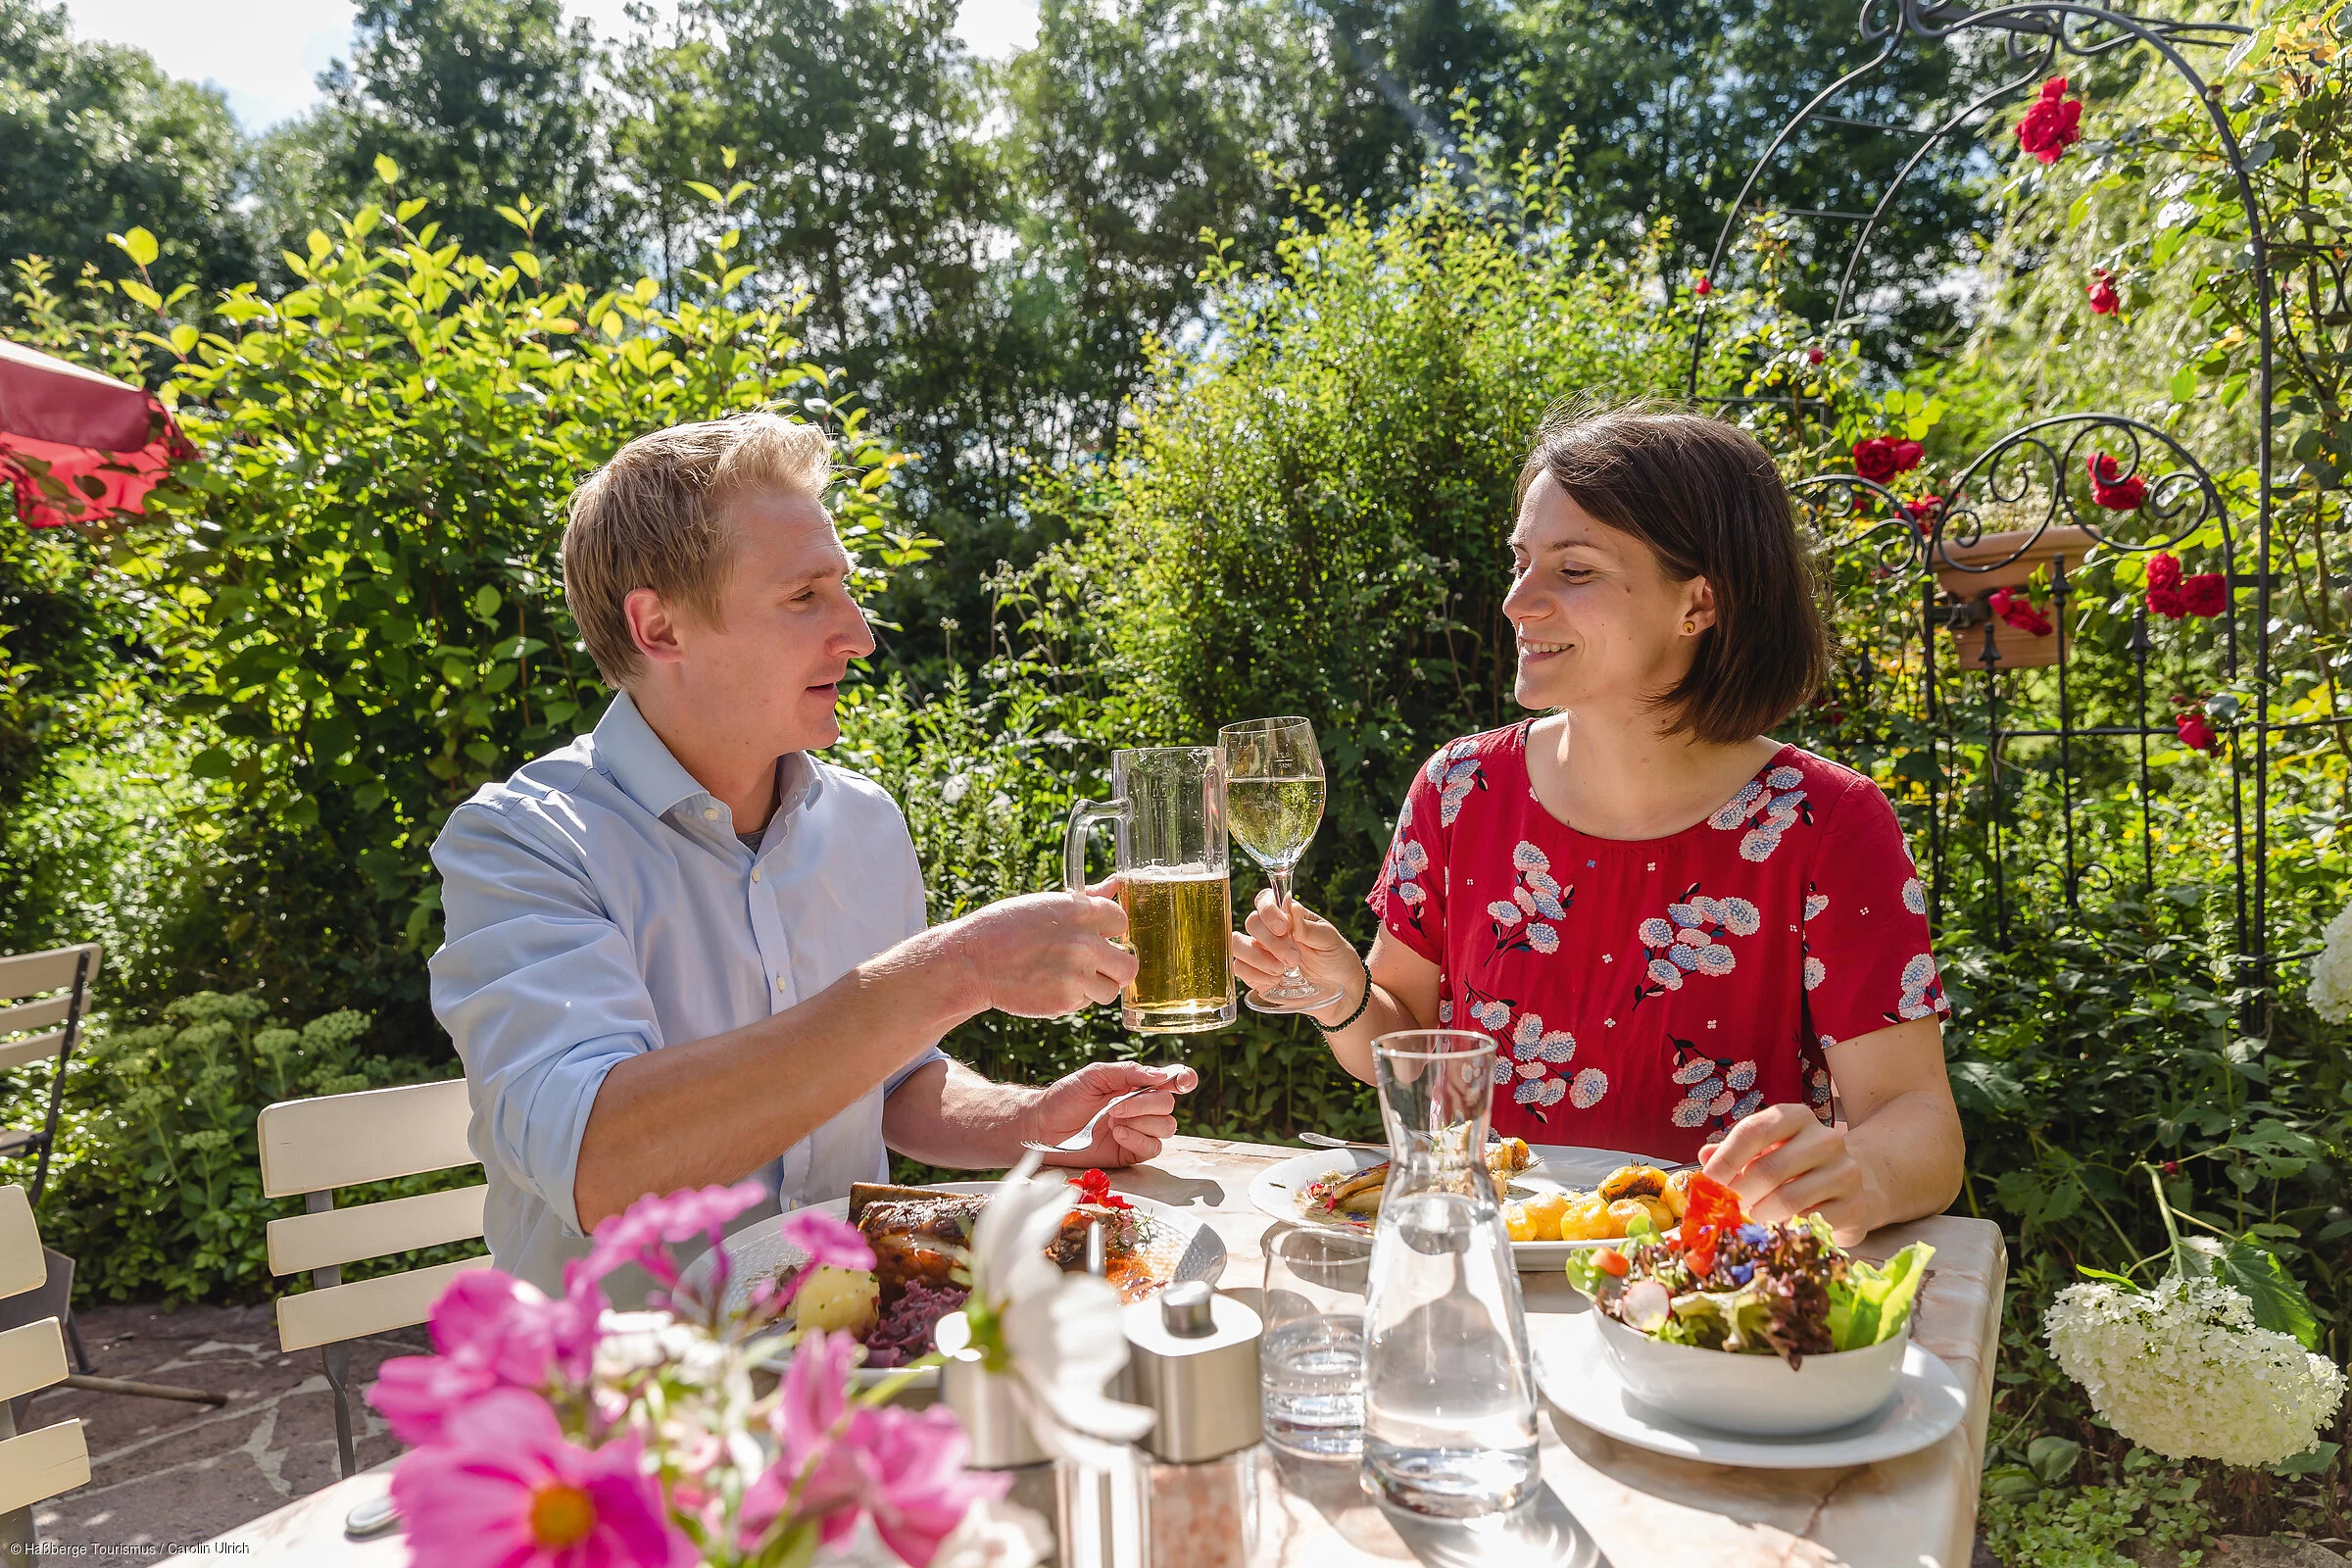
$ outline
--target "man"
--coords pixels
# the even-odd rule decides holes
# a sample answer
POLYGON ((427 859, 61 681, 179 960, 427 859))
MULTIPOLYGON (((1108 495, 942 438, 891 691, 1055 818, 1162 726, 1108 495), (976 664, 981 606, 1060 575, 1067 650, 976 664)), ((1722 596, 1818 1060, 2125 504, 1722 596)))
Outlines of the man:
POLYGON ((931 1164, 994 1168, 1078 1134, 1106 1109, 1085 1149, 1049 1156, 1061 1164, 1114 1166, 1150 1157, 1173 1131, 1174 1095, 1194 1087, 1191 1070, 1097 1062, 1042 1090, 995 1084, 941 1054, 937 1039, 984 1009, 1050 1017, 1111 1000, 1134 972, 1121 906, 1102 897, 1054 893, 1010 899, 934 928, 906 820, 882 789, 810 755, 837 740, 839 681, 875 643, 848 587, 852 564, 821 503, 831 449, 824 432, 766 413, 675 427, 633 441, 575 493, 562 546, 567 601, 588 650, 617 698, 592 733, 483 789, 452 815, 432 850, 443 878, 447 942, 431 960, 432 1005, 464 1057, 473 1105, 471 1144, 489 1171, 484 1226, 497 1265, 554 1294, 565 1259, 586 1254, 584 1234, 645 1194, 759 1176, 787 1207, 844 1196, 853 1181, 884 1178, 886 1145, 931 1164))

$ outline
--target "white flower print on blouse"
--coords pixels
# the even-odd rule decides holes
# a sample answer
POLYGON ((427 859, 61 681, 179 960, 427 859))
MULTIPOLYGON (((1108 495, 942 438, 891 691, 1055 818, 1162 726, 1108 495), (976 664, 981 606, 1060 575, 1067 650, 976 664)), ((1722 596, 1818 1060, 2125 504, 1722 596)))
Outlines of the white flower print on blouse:
MULTIPOLYGON (((1384 869, 1392 899, 1402 904, 1408 921, 1416 932, 1423 931, 1422 915, 1427 900, 1426 890, 1418 884, 1430 864, 1427 850, 1418 840, 1399 837, 1392 846, 1387 865, 1384 869)), ((1399 830, 1400 835, 1410 817, 1400 817, 1399 830)))
POLYGON ((1474 753, 1474 742, 1466 739, 1453 742, 1439 751, 1424 767, 1425 776, 1441 790, 1441 825, 1449 826, 1455 821, 1464 801, 1473 789, 1486 790, 1488 784, 1474 753))
POLYGON ((1634 1005, 1649 997, 1682 989, 1685 974, 1723 975, 1736 969, 1736 956, 1725 938, 1752 936, 1761 926, 1760 910, 1751 901, 1736 897, 1716 898, 1700 894, 1694 882, 1682 900, 1669 905, 1666 917, 1648 916, 1637 926, 1637 936, 1647 956, 1645 970, 1636 987, 1634 1005))
MULTIPOLYGON (((1512 1101, 1531 1109, 1539 1120, 1546 1120, 1542 1108, 1557 1104, 1570 1093, 1569 1081, 1552 1070, 1566 1065, 1575 1055, 1578 1044, 1570 1031, 1546 1028, 1540 1014, 1528 1012, 1511 1021, 1512 1003, 1506 1000, 1480 996, 1473 1000, 1469 1009, 1474 1019, 1497 1038, 1498 1052, 1493 1080, 1497 1087, 1512 1084, 1512 1101)), ((1605 1074, 1599 1088, 1605 1092, 1605 1074)))
POLYGON ((1758 1066, 1754 1060, 1712 1056, 1698 1050, 1693 1043, 1669 1036, 1678 1062, 1672 1080, 1684 1088, 1684 1095, 1669 1115, 1676 1128, 1721 1130, 1760 1108, 1765 1096, 1757 1086, 1758 1066))
POLYGON ((1914 914, 1925 915, 1927 911, 1925 893, 1920 879, 1915 876, 1906 880, 1901 891, 1901 899, 1905 909, 1914 914))
POLYGON ((1568 1099, 1573 1107, 1582 1110, 1591 1108, 1604 1097, 1609 1087, 1607 1073, 1596 1067, 1589 1067, 1580 1071, 1569 1088, 1568 1099))
POLYGON ((1802 970, 1804 988, 1808 991, 1817 990, 1826 978, 1826 966, 1820 957, 1809 955, 1804 957, 1802 970))
POLYGON ((1563 920, 1575 889, 1564 888, 1550 875, 1548 858, 1538 848, 1522 840, 1512 853, 1517 878, 1512 899, 1492 901, 1486 907, 1495 936, 1495 954, 1515 951, 1548 955, 1558 951, 1559 938, 1556 926, 1548 922, 1563 920))
POLYGON ((1708 818, 1709 826, 1721 831, 1745 831, 1740 845, 1740 858, 1751 862, 1763 862, 1779 846, 1786 831, 1799 821, 1811 823, 1811 808, 1799 769, 1782 764, 1747 783, 1738 795, 1708 818))
POLYGON ((1907 960, 1900 975, 1903 990, 1896 1010, 1883 1014, 1888 1021, 1911 1021, 1948 1010, 1943 995, 1937 970, 1931 954, 1921 953, 1907 960))

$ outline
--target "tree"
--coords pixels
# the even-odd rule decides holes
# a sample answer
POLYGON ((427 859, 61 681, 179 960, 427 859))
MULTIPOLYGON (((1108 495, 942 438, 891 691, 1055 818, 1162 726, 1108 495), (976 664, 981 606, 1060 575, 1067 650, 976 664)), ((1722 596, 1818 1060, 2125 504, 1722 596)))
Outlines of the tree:
MULTIPOLYGON (((355 19, 355 49, 351 62, 337 62, 319 76, 327 101, 319 113, 279 140, 298 157, 314 143, 319 187, 313 201, 299 194, 285 206, 310 213, 317 198, 352 212, 377 190, 376 158, 387 155, 404 172, 403 185, 428 196, 445 234, 471 249, 502 252, 521 237, 498 208, 519 208, 521 197, 548 210, 533 231, 537 249, 559 268, 593 283, 610 282, 630 267, 629 246, 608 225, 603 137, 595 83, 604 54, 585 21, 564 24, 560 0, 364 0, 355 19)), ((287 230, 281 241, 295 241, 303 230, 287 230)))
POLYGON ((244 224, 233 209, 242 148, 234 121, 219 91, 170 79, 138 49, 74 40, 65 11, 26 0, 0 0, 0 261, 41 255, 68 276, 92 264, 111 277, 127 272, 105 236, 140 225, 171 236, 154 270, 166 288, 184 281, 212 291, 250 273, 252 249, 244 224))

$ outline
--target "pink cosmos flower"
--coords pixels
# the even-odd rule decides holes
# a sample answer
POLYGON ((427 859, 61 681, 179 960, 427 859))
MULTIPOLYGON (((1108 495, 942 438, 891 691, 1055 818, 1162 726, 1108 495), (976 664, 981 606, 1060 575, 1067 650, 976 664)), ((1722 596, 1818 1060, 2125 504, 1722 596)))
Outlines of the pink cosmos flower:
POLYGON ((399 1461, 391 1490, 417 1561, 441 1568, 694 1568, 700 1554, 667 1518, 658 1478, 642 1474, 640 1445, 633 1433, 592 1451, 565 1443, 555 1415, 542 1398, 518 1389, 501 1389, 482 1396, 450 1417, 446 1445, 417 1449, 399 1461))
POLYGON ((969 1444, 953 1413, 938 1405, 915 1413, 894 1406, 851 1406, 844 1392, 857 1345, 850 1335, 808 1335, 788 1370, 770 1422, 779 1442, 779 1459, 748 1489, 741 1511, 741 1548, 752 1551, 781 1518, 814 1519, 827 1545, 839 1545, 854 1536, 860 1514, 870 1516, 883 1543, 907 1563, 928 1564, 976 1499, 1001 1497, 1010 1478, 963 1470, 969 1444))
POLYGON ((679 1274, 666 1245, 702 1236, 715 1243, 726 1222, 767 1197, 764 1186, 754 1178, 730 1187, 714 1186, 642 1197, 619 1215, 610 1217, 596 1227, 585 1273, 597 1281, 623 1264, 636 1263, 664 1284, 675 1287, 679 1274))
POLYGON ((406 1356, 388 1359, 380 1365, 377 1383, 367 1391, 366 1398, 384 1418, 395 1439, 412 1448, 443 1443, 448 1416, 502 1385, 496 1374, 481 1355, 462 1352, 454 1355, 406 1356))
POLYGON ((449 1416, 479 1396, 504 1386, 545 1391, 557 1385, 578 1386, 589 1375, 605 1299, 602 1289, 574 1264, 566 1267, 566 1297, 552 1300, 534 1287, 495 1269, 468 1271, 456 1279, 434 1305, 428 1323, 439 1355, 393 1358, 381 1364, 378 1383, 367 1395, 400 1441, 412 1446, 441 1443, 449 1416))

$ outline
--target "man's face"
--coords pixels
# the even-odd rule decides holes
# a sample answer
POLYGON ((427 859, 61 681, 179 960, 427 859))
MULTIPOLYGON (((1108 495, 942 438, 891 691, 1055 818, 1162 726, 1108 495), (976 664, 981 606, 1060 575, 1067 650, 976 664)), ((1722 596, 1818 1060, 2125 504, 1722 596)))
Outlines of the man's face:
POLYGON ((688 614, 676 624, 678 696, 704 714, 721 716, 739 735, 773 753, 820 749, 840 738, 836 710, 840 684, 852 661, 872 653, 875 644, 862 612, 848 589, 852 563, 820 502, 766 489, 753 489, 729 503, 726 514, 734 535, 733 552, 714 625, 688 614))

